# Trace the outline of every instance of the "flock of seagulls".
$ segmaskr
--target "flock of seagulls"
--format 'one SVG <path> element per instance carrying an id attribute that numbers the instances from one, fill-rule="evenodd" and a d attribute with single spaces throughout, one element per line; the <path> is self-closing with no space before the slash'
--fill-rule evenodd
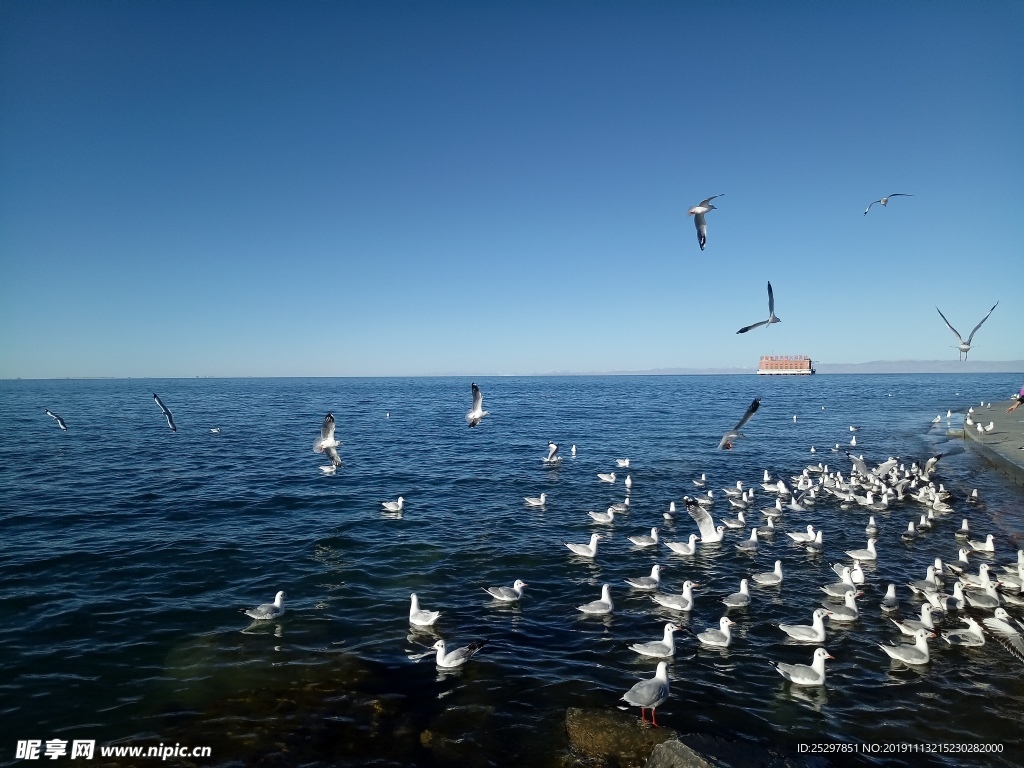
<path id="1" fill-rule="evenodd" d="M 858 603 L 870 581 L 864 567 L 902 546 L 891 532 L 883 555 L 876 544 L 884 536 L 877 518 L 890 516 L 907 503 L 921 503 L 920 516 L 909 521 L 901 541 L 912 544 L 942 528 L 942 518 L 953 511 L 953 495 L 933 479 L 941 454 L 909 467 L 893 456 L 874 466 L 863 457 L 845 453 L 852 465 L 846 477 L 822 464 L 810 465 L 787 481 L 764 471 L 760 492 L 774 496 L 774 505 L 759 509 L 765 525 L 759 527 L 745 516 L 755 514 L 755 486 L 739 481 L 721 491 L 735 517 L 724 517 L 718 525 L 711 513 L 717 501 L 713 490 L 681 500 L 698 530 L 683 541 L 663 541 L 658 526 L 627 538 L 635 550 L 658 552 L 662 544 L 676 556 L 688 557 L 705 548 L 710 556 L 720 550 L 729 531 L 741 532 L 733 547 L 743 554 L 756 555 L 764 540 L 771 541 L 785 517 L 814 514 L 815 505 L 827 500 L 849 514 L 868 514 L 866 547 L 845 551 L 852 563 L 835 563 L 832 569 L 840 580 L 820 587 L 826 598 L 811 614 L 811 624 L 777 624 L 778 631 L 793 641 L 817 646 L 808 665 L 769 661 L 787 682 L 799 686 L 824 686 L 826 661 L 834 658 L 825 647 L 831 624 L 855 626 L 863 609 Z M 966 517 L 954 533 L 959 549 L 955 559 L 943 560 L 940 551 L 922 580 L 908 574 L 905 585 L 921 608 L 912 618 L 896 619 L 901 604 L 895 582 L 887 585 L 879 608 L 898 632 L 895 642 L 877 644 L 887 657 L 906 665 L 921 666 L 931 662 L 929 641 L 937 636 L 941 622 L 956 617 L 962 627 L 941 630 L 941 639 L 951 646 L 968 649 L 985 645 L 986 631 L 1018 659 L 1024 661 L 1024 623 L 1010 616 L 1005 606 L 1024 606 L 1024 551 L 1018 551 L 1016 562 L 1000 567 L 991 562 L 996 550 L 993 533 L 974 539 Z M 734 641 L 732 610 L 746 615 L 757 610 L 757 597 L 750 592 L 750 582 L 763 589 L 784 589 L 785 561 L 779 558 L 772 571 L 743 575 L 737 590 L 720 599 L 727 614 L 697 633 L 676 622 L 665 623 L 661 639 L 629 644 L 628 649 L 644 657 L 670 659 L 676 654 L 676 633 L 686 630 L 702 646 L 727 650 Z M 632 591 L 649 594 L 655 604 L 684 615 L 695 611 L 694 581 L 686 579 L 679 594 L 663 591 L 662 564 L 655 563 L 648 574 L 623 580 Z M 621 697 L 628 705 L 639 707 L 643 721 L 649 709 L 654 726 L 656 710 L 670 695 L 667 661 L 659 661 L 654 677 L 637 682 Z M 432 654 L 439 669 L 455 669 L 469 662 L 488 642 L 484 638 L 450 651 L 441 638 L 421 658 Z M 786 532 L 787 540 L 814 557 L 826 547 L 822 526 L 804 521 Z M 332 460 L 325 472 L 341 467 L 333 413 L 326 414 L 313 448 Z M 630 513 L 630 482 L 625 482 L 627 497 L 604 512 L 587 512 L 588 523 L 613 526 Z M 602 585 L 600 598 L 576 607 L 584 616 L 608 616 L 616 611 L 610 584 Z M 410 627 L 433 627 L 442 611 L 422 608 L 417 593 L 411 593 L 408 619 Z M 510 586 L 481 587 L 495 603 L 520 602 L 527 582 L 517 578 Z M 243 612 L 256 621 L 274 620 L 285 614 L 285 592 L 277 592 L 273 601 Z M 564 542 L 573 557 L 595 560 L 605 533 L 592 532 L 587 543 Z M 762 402 L 756 397 L 735 427 L 724 434 L 718 448 L 730 449 Z M 482 409 L 482 392 L 472 383 L 473 405 L 465 417 L 472 428 L 489 413 Z M 550 441 L 542 463 L 549 467 L 561 462 L 558 445 Z M 171 430 L 177 431 L 171 413 L 155 392 L 153 396 Z M 401 513 L 405 498 L 382 502 L 384 512 Z M 545 508 L 547 495 L 523 498 L 527 507 Z M 672 525 L 677 510 L 674 500 L 662 517 Z M 616 472 L 598 473 L 598 482 L 616 483 Z M 706 473 L 692 481 L 695 492 L 708 486 Z M 62 430 L 68 429 L 61 416 L 46 410 Z M 616 469 L 630 469 L 630 459 L 616 459 Z M 980 504 L 976 489 L 964 501 Z M 979 621 L 966 611 L 987 614 Z M 975 556 L 984 558 L 973 573 Z M 770 321 L 774 315 L 769 284 Z M 839 518 L 833 515 L 829 524 L 840 525 Z"/>

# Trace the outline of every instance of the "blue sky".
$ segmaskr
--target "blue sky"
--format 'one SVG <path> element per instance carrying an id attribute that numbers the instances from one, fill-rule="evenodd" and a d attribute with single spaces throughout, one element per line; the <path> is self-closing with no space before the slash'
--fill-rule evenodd
<path id="1" fill-rule="evenodd" d="M 807 354 L 822 362 L 952 358 L 958 354 L 935 306 L 965 335 L 998 299 L 999 306 L 977 335 L 972 360 L 1024 358 L 1024 97 L 1024 6 L 1020 3 L 256 2 L 41 2 L 0 3 L 0 376 L 382 375 L 519 373 L 755 365 L 760 354 Z M 703 253 L 687 208 L 718 192 Z M 735 330 L 767 316 L 765 283 L 772 281 L 780 324 L 737 337 Z M 865 205 L 891 191 L 913 193 L 865 216 Z"/>

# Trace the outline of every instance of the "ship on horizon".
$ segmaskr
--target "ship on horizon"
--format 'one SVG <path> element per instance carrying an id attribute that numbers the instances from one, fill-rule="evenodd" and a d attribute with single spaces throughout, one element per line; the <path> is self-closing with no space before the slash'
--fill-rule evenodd
<path id="1" fill-rule="evenodd" d="M 810 356 L 784 356 L 770 355 L 768 356 L 761 356 L 757 374 L 762 375 L 810 375 L 815 373 Z"/>

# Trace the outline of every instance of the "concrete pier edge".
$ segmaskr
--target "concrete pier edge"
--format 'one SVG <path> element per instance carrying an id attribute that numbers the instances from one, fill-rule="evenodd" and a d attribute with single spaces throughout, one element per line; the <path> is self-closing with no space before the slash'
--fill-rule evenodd
<path id="1" fill-rule="evenodd" d="M 975 412 L 969 415 L 976 425 L 965 425 L 964 431 L 965 444 L 984 458 L 1016 484 L 1024 487 L 1024 414 L 1024 404 L 1009 415 L 1005 410 L 1015 401 L 1006 400 L 991 403 L 991 408 L 974 406 Z M 991 432 L 978 431 L 977 424 L 986 426 L 991 422 L 994 426 Z"/>

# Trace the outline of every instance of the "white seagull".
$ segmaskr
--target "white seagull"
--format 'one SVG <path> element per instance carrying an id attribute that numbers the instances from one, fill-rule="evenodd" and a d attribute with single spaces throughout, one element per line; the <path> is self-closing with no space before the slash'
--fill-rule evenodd
<path id="1" fill-rule="evenodd" d="M 812 616 L 812 625 L 796 625 L 780 624 L 779 629 L 798 642 L 809 643 L 819 643 L 824 642 L 826 635 L 826 631 L 824 625 L 824 619 L 827 614 L 826 610 L 822 608 L 814 609 Z"/>
<path id="2" fill-rule="evenodd" d="M 634 588 L 642 590 L 650 591 L 658 589 L 660 582 L 660 565 L 655 564 L 651 570 L 650 576 L 640 577 L 629 579 L 625 579 L 625 582 Z"/>
<path id="3" fill-rule="evenodd" d="M 636 546 L 641 548 L 655 546 L 659 543 L 658 528 L 652 528 L 650 534 L 651 535 L 640 535 L 627 537 Z"/>
<path id="4" fill-rule="evenodd" d="M 601 482 L 614 483 L 616 479 L 616 476 L 614 472 L 610 473 L 598 473 L 597 477 Z"/>
<path id="5" fill-rule="evenodd" d="M 813 655 L 812 665 L 788 664 L 773 662 L 769 662 L 786 680 L 796 685 L 814 686 L 825 685 L 825 660 L 834 658 L 823 648 L 817 648 Z"/>
<path id="6" fill-rule="evenodd" d="M 176 433 L 176 427 L 171 413 L 156 393 L 154 393 L 153 396 L 154 400 L 161 410 L 167 421 L 169 428 Z"/>
<path id="7" fill-rule="evenodd" d="M 630 461 L 628 457 L 624 459 L 616 459 L 616 464 L 618 468 L 628 468 L 630 465 Z"/>
<path id="8" fill-rule="evenodd" d="M 740 431 L 758 409 L 761 402 L 761 397 L 756 397 L 752 402 L 743 416 L 733 429 L 724 434 L 717 448 L 731 450 L 735 441 L 743 435 Z"/>
<path id="9" fill-rule="evenodd" d="M 421 626 L 431 626 L 439 619 L 440 612 L 423 610 L 420 607 L 418 597 L 416 593 L 411 593 L 411 603 L 410 607 L 409 620 L 412 625 Z"/>
<path id="10" fill-rule="evenodd" d="M 700 539 L 702 543 L 713 543 L 720 542 L 724 535 L 724 526 L 715 527 L 712 516 L 699 505 L 688 501 L 686 504 L 687 511 L 697 524 L 700 531 Z"/>
<path id="11" fill-rule="evenodd" d="M 633 644 L 629 646 L 630 649 L 642 655 L 659 658 L 665 658 L 673 656 L 675 651 L 674 633 L 681 630 L 681 628 L 670 622 L 665 624 L 663 639 L 660 641 Z"/>
<path id="12" fill-rule="evenodd" d="M 44 409 L 46 414 L 55 420 L 59 428 L 63 431 L 67 431 L 67 426 L 63 419 L 58 415 L 52 412 L 48 409 Z"/>
<path id="13" fill-rule="evenodd" d="M 488 642 L 487 640 L 473 642 L 467 646 L 456 649 L 450 652 L 446 652 L 446 645 L 444 640 L 439 640 L 431 647 L 437 651 L 435 660 L 437 667 L 448 669 L 462 666 Z"/>
<path id="14" fill-rule="evenodd" d="M 1024 624 L 1016 620 L 1018 627 L 1014 626 L 1006 610 L 1002 608 L 996 608 L 994 618 L 983 618 L 983 623 L 996 637 L 999 642 L 1013 655 L 1020 660 L 1024 662 L 1024 638 L 1021 633 L 1024 629 Z"/>
<path id="15" fill-rule="evenodd" d="M 500 586 L 483 588 L 485 592 L 491 595 L 493 599 L 503 602 L 514 602 L 519 601 L 522 596 L 523 588 L 528 585 L 520 579 L 516 579 L 512 587 Z"/>
<path id="16" fill-rule="evenodd" d="M 548 455 L 543 459 L 544 465 L 553 465 L 560 464 L 563 460 L 558 455 L 559 446 L 553 442 L 549 441 L 548 448 Z"/>
<path id="17" fill-rule="evenodd" d="M 961 359 L 966 360 L 971 346 L 974 334 L 988 318 L 997 306 L 999 302 L 997 301 L 985 316 L 974 328 L 971 332 L 966 342 L 964 342 L 958 331 L 954 328 L 936 306 L 937 310 L 949 329 L 956 335 L 958 342 L 957 347 L 961 354 Z"/>
<path id="18" fill-rule="evenodd" d="M 681 594 L 670 594 L 660 593 L 652 595 L 653 600 L 664 607 L 683 612 L 688 612 L 692 610 L 693 606 L 692 588 L 697 585 L 688 580 L 683 583 Z"/>
<path id="19" fill-rule="evenodd" d="M 897 645 L 878 645 L 882 650 L 893 659 L 909 665 L 920 665 L 927 664 L 930 659 L 928 644 L 928 639 L 931 635 L 928 630 L 918 629 L 915 634 L 916 640 L 914 645 L 901 644 Z"/>
<path id="20" fill-rule="evenodd" d="M 697 635 L 697 638 L 702 644 L 713 647 L 728 647 L 731 642 L 731 632 L 730 627 L 735 624 L 727 616 L 720 618 L 719 629 L 707 629 Z"/>
<path id="21" fill-rule="evenodd" d="M 693 215 L 696 229 L 698 242 L 701 250 L 705 250 L 707 226 L 706 225 L 705 214 L 717 208 L 709 203 L 710 201 L 724 195 L 723 194 L 715 195 L 705 199 L 688 211 L 688 215 Z"/>
<path id="22" fill-rule="evenodd" d="M 868 207 L 865 209 L 864 213 L 865 217 L 873 205 L 880 204 L 884 207 L 888 204 L 890 198 L 898 196 L 913 196 L 913 194 L 903 193 L 892 193 L 888 195 L 870 203 Z"/>
<path id="23" fill-rule="evenodd" d="M 524 497 L 525 504 L 532 507 L 541 507 L 545 506 L 546 502 L 546 493 L 542 493 L 539 497 Z"/>
<path id="24" fill-rule="evenodd" d="M 404 498 L 400 495 L 396 501 L 388 501 L 382 502 L 383 509 L 388 512 L 402 512 L 404 505 Z"/>
<path id="25" fill-rule="evenodd" d="M 330 459 L 333 467 L 341 466 L 342 462 L 335 448 L 342 444 L 335 439 L 335 420 L 333 414 L 329 412 L 324 418 L 321 429 L 321 436 L 314 441 L 313 450 L 318 453 L 326 453 Z"/>
<path id="26" fill-rule="evenodd" d="M 729 608 L 742 608 L 750 606 L 750 597 L 747 579 L 741 579 L 739 592 L 730 594 L 721 601 Z"/>
<path id="27" fill-rule="evenodd" d="M 631 687 L 620 699 L 630 704 L 641 708 L 642 720 L 646 722 L 645 715 L 645 709 L 651 709 L 652 723 L 657 728 L 655 710 L 669 697 L 669 685 L 666 662 L 659 662 L 656 673 L 653 678 L 640 681 Z"/>
<path id="28" fill-rule="evenodd" d="M 472 408 L 466 413 L 466 420 L 471 428 L 477 426 L 485 415 L 489 415 L 489 412 L 483 410 L 482 403 L 482 393 L 477 384 L 472 382 L 472 393 L 473 399 Z"/>
<path id="29" fill-rule="evenodd" d="M 607 583 L 602 586 L 601 598 L 577 607 L 577 610 L 585 614 L 598 615 L 607 615 L 613 612 L 613 605 L 610 594 L 610 587 Z"/>
<path id="30" fill-rule="evenodd" d="M 744 327 L 737 331 L 737 334 L 741 334 L 763 325 L 768 326 L 782 321 L 775 315 L 774 308 L 774 296 L 770 281 L 767 283 L 768 298 L 769 316 L 766 320 Z"/>
<path id="31" fill-rule="evenodd" d="M 584 557 L 591 558 L 596 556 L 598 540 L 603 537 L 599 534 L 595 533 L 591 535 L 590 544 L 565 543 L 565 546 L 570 549 L 573 553 Z"/>
<path id="32" fill-rule="evenodd" d="M 781 584 L 783 577 L 781 560 L 776 560 L 774 570 L 770 572 L 757 573 L 753 575 L 754 582 L 764 586 L 775 586 Z"/>
<path id="33" fill-rule="evenodd" d="M 255 608 L 243 611 L 246 615 L 256 620 L 268 620 L 280 617 L 285 611 L 283 604 L 283 600 L 288 595 L 283 591 L 277 591 L 274 602 L 260 605 Z"/>

